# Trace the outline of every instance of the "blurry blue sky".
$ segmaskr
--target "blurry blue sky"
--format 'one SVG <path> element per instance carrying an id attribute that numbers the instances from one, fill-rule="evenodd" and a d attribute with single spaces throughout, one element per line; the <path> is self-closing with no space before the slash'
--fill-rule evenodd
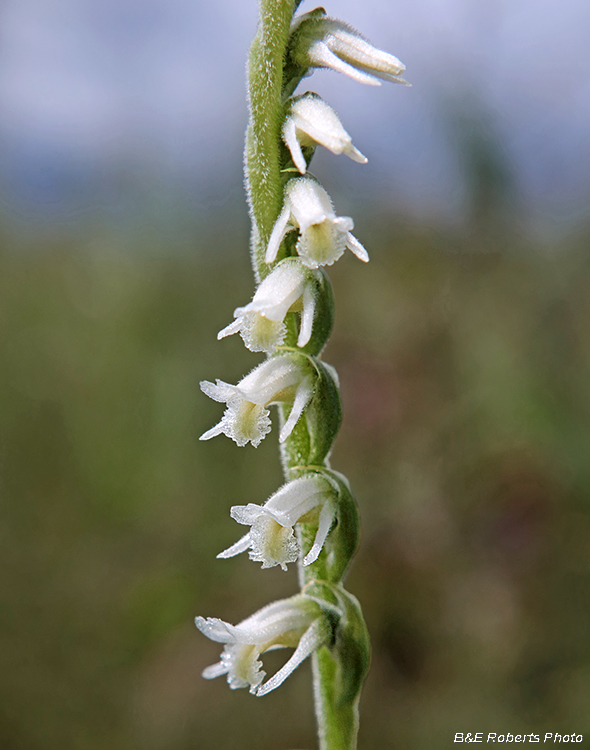
<path id="1" fill-rule="evenodd" d="M 244 88 L 246 52 L 256 26 L 256 0 L 230 0 L 206 3 L 199 0 L 5 0 L 0 11 L 0 190 L 6 211 L 42 220 L 65 214 L 92 213 L 113 202 L 123 211 L 133 209 L 125 197 L 144 190 L 164 204 L 180 200 L 196 212 L 227 200 L 242 200 L 241 154 L 246 115 Z M 373 204 L 433 222 L 460 219 L 466 204 L 461 148 L 465 117 L 479 123 L 485 138 L 511 171 L 521 215 L 537 226 L 566 228 L 586 217 L 590 188 L 590 3 L 586 0 L 567 0 L 559 4 L 545 0 L 414 0 L 404 3 L 387 0 L 334 0 L 325 7 L 330 14 L 348 21 L 377 45 L 403 59 L 412 88 L 384 84 L 381 89 L 363 86 L 328 71 L 316 72 L 306 84 L 333 104 L 357 145 L 370 159 L 366 168 L 326 154 L 313 166 L 333 195 L 340 213 L 349 212 L 355 196 L 371 196 Z M 305 0 L 301 12 L 316 7 Z"/>

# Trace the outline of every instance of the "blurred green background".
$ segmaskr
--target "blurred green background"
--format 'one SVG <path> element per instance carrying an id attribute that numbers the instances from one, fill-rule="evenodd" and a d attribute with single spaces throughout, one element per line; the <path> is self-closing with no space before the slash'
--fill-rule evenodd
<path id="1" fill-rule="evenodd" d="M 0 248 L 0 511 L 0 747 L 9 750 L 184 750 L 190 748 L 285 750 L 316 747 L 308 663 L 263 700 L 229 688 L 223 679 L 205 682 L 199 672 L 218 659 L 220 647 L 199 634 L 191 623 L 197 613 L 237 622 L 273 599 L 296 592 L 295 571 L 263 571 L 244 556 L 219 562 L 214 556 L 242 534 L 227 512 L 232 504 L 262 503 L 281 483 L 275 429 L 260 447 L 239 449 L 223 437 L 201 444 L 197 437 L 220 418 L 222 408 L 199 393 L 198 381 L 220 377 L 233 383 L 259 361 L 236 337 L 217 343 L 215 334 L 252 295 L 245 210 L 240 204 L 216 232 L 204 233 L 195 223 L 190 240 L 168 238 L 164 254 L 144 230 L 106 233 L 91 225 L 29 237 L 5 232 Z M 373 643 L 373 663 L 363 696 L 360 748 L 422 749 L 451 746 L 455 732 L 590 732 L 590 644 L 587 638 L 590 536 L 588 435 L 589 431 L 590 233 L 582 230 L 555 246 L 527 241 L 500 208 L 492 170 L 475 170 L 471 218 L 458 230 L 427 228 L 377 213 L 357 216 L 357 233 L 372 255 L 367 267 L 349 255 L 331 269 L 337 303 L 336 330 L 324 356 L 341 374 L 345 420 L 333 454 L 333 467 L 347 472 L 360 503 L 363 541 L 346 584 L 363 604 Z M 280 666 L 284 651 L 266 657 L 267 672 Z"/>

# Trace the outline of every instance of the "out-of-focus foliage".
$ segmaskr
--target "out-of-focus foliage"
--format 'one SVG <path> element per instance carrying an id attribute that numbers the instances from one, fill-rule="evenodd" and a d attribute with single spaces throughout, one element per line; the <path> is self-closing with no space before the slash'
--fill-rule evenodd
<path id="1" fill-rule="evenodd" d="M 197 614 L 239 621 L 270 600 L 296 591 L 295 572 L 261 571 L 243 556 L 218 562 L 214 557 L 243 532 L 229 517 L 230 504 L 262 503 L 281 483 L 275 440 L 242 449 L 221 437 L 203 445 L 196 438 L 219 419 L 222 407 L 199 394 L 198 380 L 218 377 L 233 383 L 260 360 L 234 340 L 216 343 L 215 333 L 230 321 L 233 308 L 250 300 L 253 285 L 246 255 L 220 245 L 216 255 L 148 257 L 129 247 L 54 241 L 32 248 L 3 246 L 0 252 L 0 745 L 8 750 L 184 750 L 190 748 L 286 750 L 315 746 L 308 666 L 304 666 L 275 693 L 261 699 L 200 678 L 201 669 L 217 660 L 220 648 L 197 634 L 191 620 Z M 542 252 L 517 242 L 508 231 L 497 232 L 493 244 L 480 241 L 490 227 L 464 239 L 376 221 L 362 236 L 373 258 L 367 267 L 349 258 L 332 269 L 337 305 L 336 332 L 324 357 L 340 370 L 345 420 L 332 462 L 347 472 L 360 502 L 364 532 L 348 587 L 361 598 L 374 643 L 373 664 L 362 702 L 360 747 L 417 750 L 448 746 L 457 731 L 590 732 L 590 643 L 587 638 L 590 539 L 588 438 L 590 423 L 590 261 L 584 239 Z M 269 672 L 285 657 L 279 652 L 268 656 Z"/>

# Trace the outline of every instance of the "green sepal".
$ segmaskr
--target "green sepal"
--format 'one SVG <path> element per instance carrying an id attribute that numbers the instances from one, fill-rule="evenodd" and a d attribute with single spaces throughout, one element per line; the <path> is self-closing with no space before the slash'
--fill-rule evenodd
<path id="1" fill-rule="evenodd" d="M 341 706 L 349 703 L 356 704 L 359 698 L 363 683 L 369 671 L 371 655 L 369 635 L 359 602 L 354 596 L 338 586 L 337 594 L 342 615 L 336 628 L 335 641 L 330 651 L 338 666 L 336 674 L 337 684 L 337 705 Z"/>
<path id="2" fill-rule="evenodd" d="M 358 546 L 360 534 L 360 518 L 356 502 L 351 492 L 348 481 L 344 475 L 331 470 L 325 473 L 337 490 L 338 495 L 336 517 L 336 524 L 331 530 L 324 545 L 325 555 L 326 577 L 329 582 L 335 584 L 341 582 Z"/>
<path id="3" fill-rule="evenodd" d="M 331 366 L 313 358 L 316 369 L 318 375 L 314 395 L 305 413 L 305 418 L 310 439 L 309 452 L 307 459 L 307 465 L 321 465 L 326 461 L 338 432 L 342 419 L 340 393 L 336 371 Z"/>

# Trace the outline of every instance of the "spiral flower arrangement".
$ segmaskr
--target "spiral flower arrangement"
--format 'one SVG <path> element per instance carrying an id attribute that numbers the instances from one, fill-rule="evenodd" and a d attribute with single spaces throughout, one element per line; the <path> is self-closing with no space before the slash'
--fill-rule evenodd
<path id="1" fill-rule="evenodd" d="M 344 588 L 343 579 L 359 540 L 359 514 L 346 477 L 330 467 L 329 455 L 342 419 L 337 371 L 320 358 L 333 326 L 335 300 L 326 270 L 348 250 L 367 263 L 369 254 L 353 234 L 353 219 L 337 215 L 327 192 L 307 170 L 318 145 L 362 164 L 366 162 L 332 108 L 315 93 L 294 94 L 297 87 L 315 68 L 330 68 L 364 84 L 379 85 L 382 80 L 405 84 L 402 63 L 395 57 L 374 47 L 349 25 L 327 15 L 323 7 L 295 17 L 300 0 L 261 0 L 258 29 L 250 50 L 248 88 L 250 112 L 245 151 L 245 173 L 252 226 L 251 253 L 257 288 L 250 302 L 234 311 L 234 320 L 217 335 L 219 339 L 239 332 L 248 350 L 266 353 L 267 358 L 237 384 L 201 382 L 203 393 L 227 406 L 220 422 L 201 436 L 202 441 L 224 433 L 239 445 L 258 445 L 272 429 L 269 407 L 277 404 L 282 464 L 286 482 L 263 505 L 232 506 L 231 517 L 248 531 L 217 557 L 226 558 L 245 552 L 264 568 L 298 564 L 301 591 L 288 599 L 273 602 L 235 626 L 216 618 L 196 618 L 197 627 L 204 635 L 224 645 L 220 661 L 204 670 L 206 679 L 226 675 L 230 688 L 246 688 L 260 697 L 277 688 L 302 661 L 311 655 L 320 750 L 350 750 L 356 747 L 359 696 L 370 662 L 369 637 L 358 600 Z M 267 679 L 260 658 L 267 650 L 292 647 L 292 655 L 277 673 Z"/>

